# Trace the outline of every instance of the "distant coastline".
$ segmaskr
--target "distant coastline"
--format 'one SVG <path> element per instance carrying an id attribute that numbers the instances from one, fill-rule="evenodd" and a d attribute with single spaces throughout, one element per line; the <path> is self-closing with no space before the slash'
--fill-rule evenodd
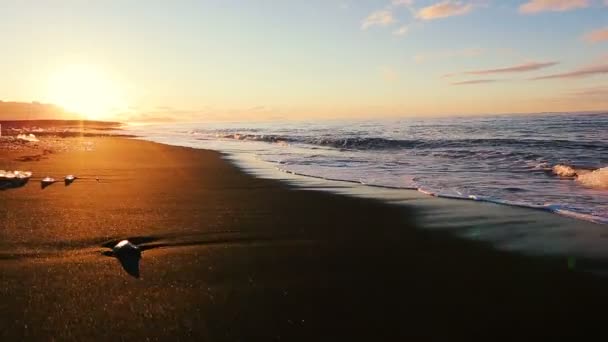
<path id="1" fill-rule="evenodd" d="M 74 127 L 83 128 L 117 128 L 123 125 L 121 122 L 106 121 L 84 120 L 76 120 L 72 119 L 66 120 L 42 119 L 35 119 L 33 120 L 0 120 L 0 124 L 4 130 L 13 128 L 18 129 L 30 128 L 34 127 L 41 128 L 69 128 Z"/>
<path id="2" fill-rule="evenodd" d="M 30 120 L 59 119 L 79 119 L 80 115 L 66 111 L 58 105 L 42 103 L 34 101 L 32 102 L 27 102 L 5 101 L 0 100 L 0 120 Z"/>
<path id="3" fill-rule="evenodd" d="M 31 135 L 34 139 L 41 137 L 54 137 L 58 138 L 77 137 L 89 137 L 114 136 L 131 137 L 131 135 L 120 133 L 122 124 L 117 122 L 93 121 L 89 120 L 0 120 L 0 149 L 7 148 L 14 142 L 19 142 L 19 135 Z"/>

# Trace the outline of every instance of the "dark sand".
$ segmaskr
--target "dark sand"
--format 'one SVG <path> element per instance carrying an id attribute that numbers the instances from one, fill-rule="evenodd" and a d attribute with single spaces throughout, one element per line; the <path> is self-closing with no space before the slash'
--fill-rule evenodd
<path id="1" fill-rule="evenodd" d="M 306 340 L 401 340 L 407 336 L 440 340 L 528 340 L 535 337 L 574 336 L 583 341 L 594 331 L 607 327 L 608 282 L 588 274 L 568 271 L 563 260 L 534 259 L 495 251 L 479 243 L 454 239 L 441 233 L 418 229 L 415 211 L 370 200 L 337 196 L 327 193 L 291 189 L 276 181 L 252 178 L 221 159 L 219 153 L 118 138 L 86 138 L 93 148 L 51 154 L 37 161 L 17 162 L 19 151 L 0 151 L 1 168 L 30 169 L 38 177 L 23 187 L 0 192 L 0 340 L 219 340 Z M 125 271 L 117 259 L 103 255 L 114 242 L 127 238 L 145 248 L 138 270 Z M 72 173 L 82 177 L 69 186 L 58 183 L 41 190 L 39 179 L 48 174 L 57 177 Z M 79 139 L 73 138 L 67 141 L 79 147 Z"/>

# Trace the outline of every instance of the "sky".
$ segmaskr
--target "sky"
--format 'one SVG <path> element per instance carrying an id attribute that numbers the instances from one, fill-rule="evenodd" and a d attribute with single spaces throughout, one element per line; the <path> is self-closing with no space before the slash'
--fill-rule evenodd
<path id="1" fill-rule="evenodd" d="M 346 118 L 415 117 L 476 114 L 608 110 L 608 0 L 312 0 L 122 1 L 0 0 L 0 100 L 54 103 L 92 118 L 131 121 L 264 120 Z"/>

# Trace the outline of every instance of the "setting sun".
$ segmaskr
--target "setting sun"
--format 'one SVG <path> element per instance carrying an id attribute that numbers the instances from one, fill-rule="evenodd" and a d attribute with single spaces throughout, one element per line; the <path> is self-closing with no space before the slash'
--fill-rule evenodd
<path id="1" fill-rule="evenodd" d="M 124 106 L 122 96 L 119 85 L 108 77 L 104 72 L 97 68 L 85 65 L 72 65 L 56 72 L 49 80 L 49 101 L 58 105 L 69 111 L 77 113 L 84 116 L 89 119 L 106 119 L 112 116 L 112 113 Z"/>

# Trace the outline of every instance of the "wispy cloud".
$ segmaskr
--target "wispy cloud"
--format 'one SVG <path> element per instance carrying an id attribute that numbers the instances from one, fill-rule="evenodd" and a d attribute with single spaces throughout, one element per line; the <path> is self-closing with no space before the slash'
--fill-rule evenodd
<path id="1" fill-rule="evenodd" d="M 608 40 L 608 27 L 607 27 L 600 29 L 589 32 L 583 36 L 583 39 L 589 42 L 594 43 L 600 42 Z M 607 2 L 607 6 L 608 4 L 608 0 L 606 0 Z"/>
<path id="2" fill-rule="evenodd" d="M 431 20 L 449 17 L 454 16 L 463 15 L 469 13 L 474 7 L 472 3 L 466 3 L 459 1 L 455 1 L 448 0 L 441 2 L 422 8 L 417 12 L 416 17 L 422 20 Z"/>
<path id="3" fill-rule="evenodd" d="M 479 79 L 477 80 L 471 80 L 455 82 L 452 82 L 451 85 L 470 85 L 479 84 L 494 83 L 498 81 L 499 80 L 493 79 Z"/>
<path id="4" fill-rule="evenodd" d="M 533 80 L 560 79 L 567 79 L 588 77 L 596 75 L 604 74 L 608 74 L 608 62 L 602 62 L 604 63 L 596 64 L 580 68 L 567 72 L 554 74 L 543 76 L 533 78 Z"/>
<path id="5" fill-rule="evenodd" d="M 404 25 L 393 31 L 393 34 L 399 36 L 403 36 L 407 34 L 408 32 L 408 26 Z"/>
<path id="6" fill-rule="evenodd" d="M 532 62 L 521 64 L 505 67 L 490 69 L 486 69 L 466 71 L 461 74 L 467 75 L 484 75 L 488 74 L 509 73 L 516 73 L 533 71 L 553 66 L 559 63 L 552 60 L 552 62 Z"/>
<path id="7" fill-rule="evenodd" d="M 447 78 L 456 76 L 461 75 L 487 75 L 494 74 L 513 73 L 517 73 L 528 72 L 538 70 L 556 65 L 558 62 L 553 61 L 549 62 L 532 62 L 514 65 L 505 67 L 489 69 L 471 70 L 467 71 L 444 74 L 441 78 Z"/>
<path id="8" fill-rule="evenodd" d="M 396 22 L 396 20 L 393 15 L 393 13 L 389 10 L 380 10 L 372 13 L 365 18 L 360 26 L 364 30 L 374 26 L 387 26 Z"/>
<path id="9" fill-rule="evenodd" d="M 531 0 L 526 3 L 522 4 L 519 8 L 520 13 L 530 14 L 548 11 L 567 11 L 582 8 L 587 8 L 590 4 L 588 0 Z"/>

